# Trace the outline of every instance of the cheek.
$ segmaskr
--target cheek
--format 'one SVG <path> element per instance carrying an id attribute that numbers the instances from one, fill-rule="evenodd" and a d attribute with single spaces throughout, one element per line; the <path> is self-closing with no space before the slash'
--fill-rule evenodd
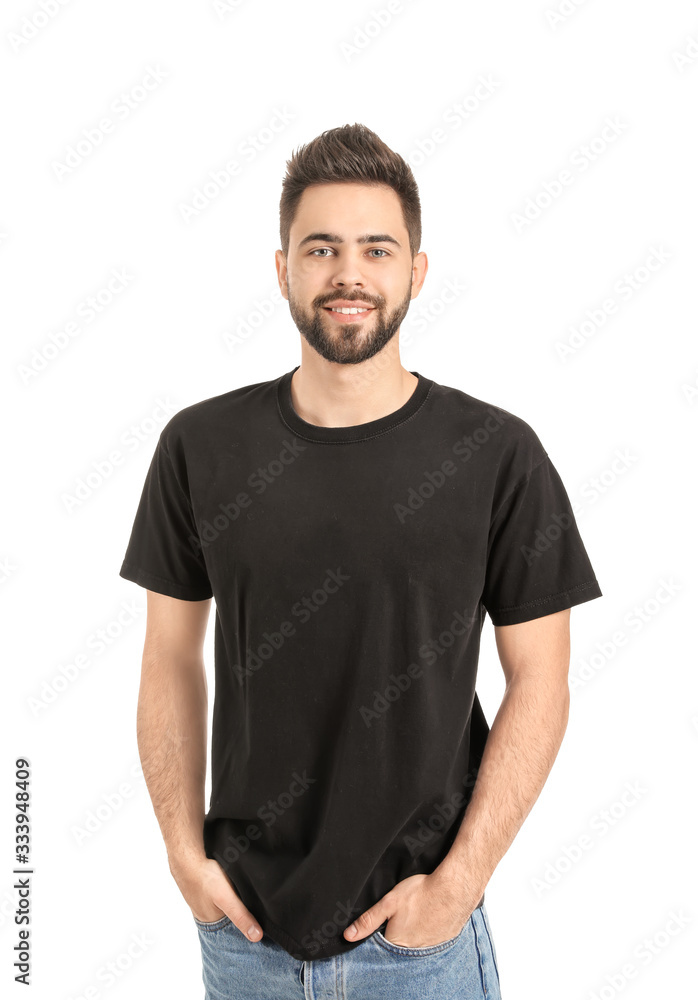
<path id="1" fill-rule="evenodd" d="M 304 258 L 294 264 L 291 274 L 292 279 L 295 278 L 300 281 L 316 282 L 321 280 L 322 270 L 322 261 L 314 261 Z"/>

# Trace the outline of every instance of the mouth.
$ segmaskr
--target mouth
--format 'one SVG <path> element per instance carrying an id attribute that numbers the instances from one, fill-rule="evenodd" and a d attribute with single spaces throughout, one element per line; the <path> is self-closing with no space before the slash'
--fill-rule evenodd
<path id="1" fill-rule="evenodd" d="M 331 307 L 323 307 L 325 312 L 329 313 L 333 320 L 340 323 L 356 323 L 361 321 L 373 312 L 373 308 L 354 307 L 350 310 L 340 309 Z"/>

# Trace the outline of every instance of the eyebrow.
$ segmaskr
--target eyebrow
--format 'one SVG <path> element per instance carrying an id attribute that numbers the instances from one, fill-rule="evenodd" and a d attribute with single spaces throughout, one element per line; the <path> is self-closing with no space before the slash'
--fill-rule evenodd
<path id="1" fill-rule="evenodd" d="M 343 244 L 345 241 L 340 235 L 322 232 L 317 232 L 304 237 L 298 244 L 299 249 L 308 243 L 317 241 L 327 243 Z M 400 243 L 395 238 L 388 234 L 365 234 L 356 238 L 357 244 L 381 243 L 385 242 L 400 247 Z"/>

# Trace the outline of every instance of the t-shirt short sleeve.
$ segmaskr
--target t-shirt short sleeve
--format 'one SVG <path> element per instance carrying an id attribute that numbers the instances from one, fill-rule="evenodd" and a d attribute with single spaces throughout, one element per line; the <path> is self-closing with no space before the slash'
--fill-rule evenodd
<path id="1" fill-rule="evenodd" d="M 186 482 L 184 487 L 176 472 L 161 433 L 147 474 L 124 559 L 119 575 L 150 590 L 182 600 L 204 600 L 212 597 L 212 589 L 208 576 Z"/>
<path id="2" fill-rule="evenodd" d="M 486 575 L 482 601 L 495 626 L 516 624 L 557 612 L 598 597 L 603 596 L 578 530 L 568 495 L 557 471 L 547 454 L 516 484 L 495 513 L 489 530 Z"/>

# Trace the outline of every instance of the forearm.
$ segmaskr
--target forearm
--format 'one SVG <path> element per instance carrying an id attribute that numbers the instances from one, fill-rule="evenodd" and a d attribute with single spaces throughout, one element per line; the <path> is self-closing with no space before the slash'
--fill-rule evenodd
<path id="1" fill-rule="evenodd" d="M 478 900 L 497 865 L 510 846 L 542 790 L 557 755 L 567 724 L 569 708 L 569 690 L 567 681 L 558 685 L 543 684 L 538 677 L 525 677 L 509 683 L 489 734 L 471 798 L 452 848 L 436 870 L 458 888 L 468 900 Z"/>
<path id="2" fill-rule="evenodd" d="M 137 740 L 145 780 L 166 847 L 171 870 L 192 859 L 205 857 L 203 834 L 207 730 L 207 686 L 203 663 L 179 662 L 152 657 L 143 662 L 137 712 Z"/>

